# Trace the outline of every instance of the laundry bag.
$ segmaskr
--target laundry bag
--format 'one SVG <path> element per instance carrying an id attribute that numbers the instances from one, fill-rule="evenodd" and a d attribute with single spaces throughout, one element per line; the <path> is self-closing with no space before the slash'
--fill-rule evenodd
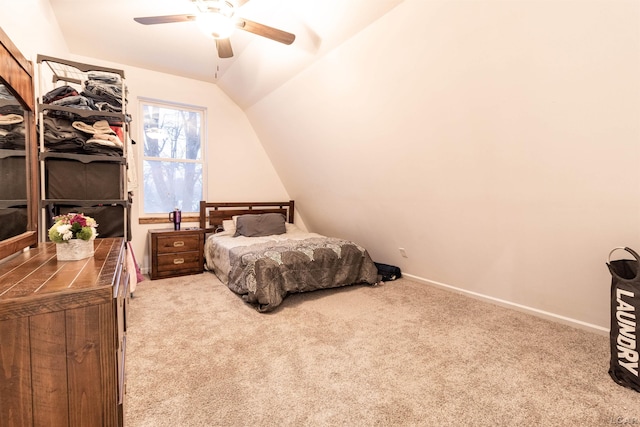
<path id="1" fill-rule="evenodd" d="M 609 255 L 607 265 L 612 276 L 611 291 L 611 317 L 610 344 L 611 356 L 609 374 L 616 383 L 640 392 L 639 363 L 639 350 L 637 342 L 639 329 L 638 324 L 638 316 L 640 312 L 640 271 L 638 267 L 640 256 L 633 250 L 627 247 L 619 247 L 612 250 Z M 623 250 L 633 255 L 634 259 L 623 259 L 611 261 L 611 256 L 617 250 Z"/>

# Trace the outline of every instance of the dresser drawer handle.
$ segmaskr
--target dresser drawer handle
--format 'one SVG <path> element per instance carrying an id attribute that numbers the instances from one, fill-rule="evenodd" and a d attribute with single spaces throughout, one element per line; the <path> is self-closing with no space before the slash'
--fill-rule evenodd
<path id="1" fill-rule="evenodd" d="M 174 247 L 180 247 L 184 246 L 184 241 L 175 241 L 173 244 Z"/>
<path id="2" fill-rule="evenodd" d="M 183 264 L 184 262 L 184 258 L 176 258 L 178 259 L 174 259 L 173 262 L 175 264 Z"/>

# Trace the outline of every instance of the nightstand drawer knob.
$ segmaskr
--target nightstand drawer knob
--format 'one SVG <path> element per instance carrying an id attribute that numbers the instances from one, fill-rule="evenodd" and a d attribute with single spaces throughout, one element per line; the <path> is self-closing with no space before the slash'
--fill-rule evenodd
<path id="1" fill-rule="evenodd" d="M 185 262 L 184 258 L 177 258 L 173 260 L 173 263 L 176 264 L 183 264 Z"/>
<path id="2" fill-rule="evenodd" d="M 174 247 L 180 247 L 184 246 L 184 241 L 175 241 L 173 244 Z"/>

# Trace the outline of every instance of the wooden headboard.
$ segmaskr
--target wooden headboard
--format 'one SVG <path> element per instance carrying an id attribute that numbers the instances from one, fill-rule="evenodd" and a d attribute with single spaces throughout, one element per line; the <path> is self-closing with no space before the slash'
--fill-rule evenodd
<path id="1" fill-rule="evenodd" d="M 222 226 L 222 220 L 230 220 L 233 216 L 247 214 L 282 213 L 285 217 L 288 223 L 294 223 L 294 200 L 286 202 L 212 202 L 200 201 L 200 214 L 199 216 L 200 228 L 205 230 L 206 233 L 214 232 Z"/>

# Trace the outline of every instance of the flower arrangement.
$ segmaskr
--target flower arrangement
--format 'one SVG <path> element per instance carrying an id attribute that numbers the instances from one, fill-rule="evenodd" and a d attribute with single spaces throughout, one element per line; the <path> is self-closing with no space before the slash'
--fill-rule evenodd
<path id="1" fill-rule="evenodd" d="M 66 243 L 70 240 L 77 239 L 88 241 L 94 240 L 97 235 L 96 228 L 98 225 L 94 219 L 81 213 L 69 213 L 54 217 L 55 224 L 48 230 L 48 235 L 50 240 L 55 243 Z"/>

